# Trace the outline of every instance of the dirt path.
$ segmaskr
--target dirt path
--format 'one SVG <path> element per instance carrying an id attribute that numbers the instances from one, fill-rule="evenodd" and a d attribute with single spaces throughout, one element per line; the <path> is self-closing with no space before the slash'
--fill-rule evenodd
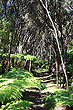
<path id="1" fill-rule="evenodd" d="M 29 106 L 29 110 L 49 110 L 49 108 L 46 108 L 45 101 L 44 103 L 44 98 L 47 93 L 48 97 L 51 93 L 51 96 L 54 90 L 58 90 L 55 83 L 53 83 L 57 80 L 53 79 L 53 74 L 50 75 L 46 72 L 42 72 L 41 74 L 36 74 L 37 79 L 38 78 L 40 78 L 41 82 L 46 86 L 46 89 L 42 90 L 38 90 L 37 88 L 34 88 L 30 90 L 31 89 L 27 89 L 25 93 L 24 94 L 24 98 L 22 99 L 26 100 L 31 101 L 34 103 L 30 108 Z M 66 105 L 64 106 L 61 104 L 57 105 L 53 110 L 71 110 L 73 109 L 68 109 L 70 108 Z"/>
<path id="2" fill-rule="evenodd" d="M 35 75 L 39 78 L 40 78 L 42 83 L 46 86 L 46 90 L 37 90 L 37 88 L 33 89 L 29 90 L 31 89 L 27 89 L 25 93 L 24 94 L 25 97 L 22 99 L 26 99 L 33 102 L 35 104 L 30 107 L 29 106 L 29 110 L 50 110 L 45 108 L 44 100 L 43 100 L 47 92 L 48 96 L 49 94 L 48 90 L 50 85 L 48 85 L 48 81 L 49 83 L 52 79 L 52 76 L 51 78 L 52 75 L 48 75 L 48 73 L 44 72 L 38 75 Z"/>

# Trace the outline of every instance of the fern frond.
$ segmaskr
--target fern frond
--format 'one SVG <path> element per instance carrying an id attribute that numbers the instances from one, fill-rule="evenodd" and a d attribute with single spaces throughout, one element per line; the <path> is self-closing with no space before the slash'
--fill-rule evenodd
<path id="1" fill-rule="evenodd" d="M 33 104 L 33 102 L 27 101 L 23 100 L 25 101 L 21 100 L 16 100 L 14 101 L 10 101 L 12 102 L 5 104 L 7 105 L 2 105 L 2 106 L 0 110 L 15 110 L 28 109 L 29 106 Z"/>
<path id="2" fill-rule="evenodd" d="M 46 87 L 42 85 L 41 82 L 34 77 L 33 74 L 25 70 L 23 70 L 17 69 L 19 70 L 14 69 L 9 72 L 4 74 L 3 74 L 0 80 L 0 102 L 3 104 L 5 104 L 9 102 L 10 101 L 15 100 L 13 99 L 17 100 L 15 99 L 21 99 L 22 96 L 23 98 L 22 93 L 22 92 L 26 92 L 24 90 L 25 87 L 25 89 L 30 88 L 34 87 L 33 88 L 43 89 Z"/>

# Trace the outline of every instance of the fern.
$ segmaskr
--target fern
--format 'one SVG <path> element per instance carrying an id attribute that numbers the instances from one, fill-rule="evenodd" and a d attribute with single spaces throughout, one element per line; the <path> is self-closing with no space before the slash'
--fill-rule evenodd
<path id="1" fill-rule="evenodd" d="M 13 69 L 2 76 L 2 77 L 7 78 L 12 78 L 17 79 L 15 78 L 20 79 L 30 77 L 32 77 L 34 75 L 26 70 L 24 70 L 18 69 L 18 70 L 14 68 Z"/>
<path id="2" fill-rule="evenodd" d="M 14 55 L 16 54 L 11 54 L 10 57 L 13 58 L 19 58 L 21 60 L 22 59 L 27 60 L 25 59 L 30 60 L 32 61 L 38 59 L 36 57 L 28 54 L 27 55 L 25 54 L 18 54 Z"/>
<path id="3" fill-rule="evenodd" d="M 11 100 L 14 99 L 18 99 L 16 98 L 20 99 L 22 95 L 22 93 L 21 92 L 25 90 L 22 88 L 22 83 L 24 82 L 21 82 L 17 83 L 19 82 L 15 79 L 9 79 L 11 80 L 7 79 L 9 80 L 6 79 L 2 79 L 5 80 L 2 84 L 1 82 L 0 89 L 0 101 L 2 104 L 6 103 Z M 0 81 L 1 81 L 1 80 L 0 79 Z"/>
<path id="4" fill-rule="evenodd" d="M 10 57 L 13 58 L 18 58 L 19 60 L 23 59 L 26 60 L 30 60 L 34 63 L 47 63 L 45 61 L 37 59 L 35 56 L 27 54 L 28 55 L 24 54 L 18 54 L 14 55 L 16 54 L 11 54 Z"/>
<path id="5" fill-rule="evenodd" d="M 30 88 L 34 87 L 35 89 L 35 87 L 39 89 L 43 89 L 46 87 L 42 84 L 41 83 L 41 82 L 34 77 L 32 73 L 31 73 L 26 70 L 25 71 L 23 70 L 17 69 L 19 70 L 13 69 L 11 71 L 2 75 L 0 81 L 0 101 L 3 105 L 5 102 L 5 104 L 10 101 L 14 99 L 17 100 L 15 99 L 20 99 L 22 96 L 22 92 L 24 92 L 24 88 L 27 89 L 25 88 Z"/>
<path id="6" fill-rule="evenodd" d="M 21 100 L 17 100 L 13 101 L 10 101 L 12 102 L 5 104 L 7 105 L 2 105 L 1 109 L 0 110 L 12 110 L 10 109 L 15 110 L 27 109 L 28 110 L 28 108 L 32 103 L 33 105 L 33 102 L 27 101 L 23 100 L 25 101 Z"/>

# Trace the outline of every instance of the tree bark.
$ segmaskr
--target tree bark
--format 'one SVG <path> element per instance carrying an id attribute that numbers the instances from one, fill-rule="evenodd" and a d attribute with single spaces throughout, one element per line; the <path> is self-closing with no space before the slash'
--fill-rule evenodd
<path id="1" fill-rule="evenodd" d="M 57 84 L 57 88 L 58 86 L 58 62 L 56 57 L 56 74 Z"/>
<path id="2" fill-rule="evenodd" d="M 22 46 L 23 47 L 20 42 L 19 40 L 19 54 L 22 54 L 23 52 Z"/>
<path id="3" fill-rule="evenodd" d="M 14 58 L 12 58 L 12 66 L 14 69 Z"/>
<path id="4" fill-rule="evenodd" d="M 63 69 L 65 75 L 67 87 L 66 87 L 68 90 L 68 77 L 67 77 L 65 65 L 63 60 L 60 47 L 58 39 L 57 31 L 55 27 L 54 23 L 51 17 L 47 8 L 47 6 L 45 6 L 42 0 L 40 0 L 41 3 L 43 7 L 46 11 L 49 19 L 51 23 L 54 30 L 54 37 L 55 37 L 58 48 L 61 60 Z M 47 1 L 46 2 L 47 4 Z"/>
<path id="5" fill-rule="evenodd" d="M 8 56 L 8 71 L 10 71 L 10 67 L 11 67 L 10 63 L 10 59 L 11 49 L 11 45 L 9 43 L 9 47 Z"/>
<path id="6" fill-rule="evenodd" d="M 73 60 L 72 62 L 72 84 L 73 82 Z"/>
<path id="7" fill-rule="evenodd" d="M 33 71 L 31 70 L 32 68 L 32 61 L 30 59 L 29 64 L 29 72 Z"/>
<path id="8" fill-rule="evenodd" d="M 59 64 L 59 69 L 60 73 L 59 71 L 60 83 L 60 88 L 61 86 L 61 72 L 62 68 L 61 70 L 61 64 Z"/>

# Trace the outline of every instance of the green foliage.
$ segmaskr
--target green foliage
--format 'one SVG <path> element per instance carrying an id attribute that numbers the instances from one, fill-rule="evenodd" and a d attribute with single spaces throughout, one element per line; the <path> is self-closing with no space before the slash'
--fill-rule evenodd
<path id="1" fill-rule="evenodd" d="M 61 89 L 60 90 L 58 89 L 54 91 L 54 89 L 51 95 L 47 95 L 45 98 L 45 105 L 46 103 L 45 108 L 47 105 L 47 109 L 48 108 L 51 110 L 58 104 L 60 103 L 60 104 L 64 105 L 73 106 L 73 83 L 69 88 L 69 90 Z"/>
<path id="2" fill-rule="evenodd" d="M 45 61 L 39 60 L 37 59 L 33 62 L 36 63 L 45 63 Z"/>
<path id="3" fill-rule="evenodd" d="M 35 56 L 27 54 L 10 54 L 10 57 L 13 58 L 18 58 L 20 60 L 24 59 L 25 60 L 30 60 L 34 63 L 46 63 L 44 61 L 40 60 L 38 60 Z M 1 56 L 6 57 L 9 55 L 6 53 L 5 53 Z"/>
<path id="4" fill-rule="evenodd" d="M 73 56 L 73 40 L 71 40 L 69 44 L 69 46 L 67 54 L 67 62 L 68 64 L 72 64 Z"/>
<path id="5" fill-rule="evenodd" d="M 17 62 L 18 61 L 22 61 L 19 63 L 23 64 L 27 62 L 25 61 L 32 61 L 32 64 L 37 64 L 42 68 L 46 67 L 48 64 L 48 62 L 46 61 L 40 60 L 35 57 L 35 56 L 27 54 L 10 54 L 10 58 L 14 58 L 14 67 L 18 67 Z M 7 58 L 8 57 L 8 53 L 3 53 L 2 56 L 3 57 Z M 35 68 L 35 65 L 34 66 Z"/>
<path id="6" fill-rule="evenodd" d="M 32 61 L 38 59 L 36 57 L 28 54 L 27 55 L 25 54 L 11 54 L 11 56 L 9 57 L 13 58 L 17 58 L 27 60 L 25 59 L 30 60 Z"/>
<path id="7" fill-rule="evenodd" d="M 58 103 L 62 103 L 64 105 L 72 106 L 73 104 L 73 100 L 72 93 L 73 95 L 72 91 L 73 93 L 72 88 L 72 87 L 68 90 L 70 91 L 65 90 L 61 90 L 55 91 L 55 95 L 54 96 L 57 102 Z"/>
<path id="8" fill-rule="evenodd" d="M 67 66 L 66 64 L 67 72 L 68 73 L 72 73 L 72 66 L 73 65 L 69 64 Z"/>
<path id="9" fill-rule="evenodd" d="M 0 110 L 16 110 L 27 109 L 28 110 L 28 108 L 32 103 L 33 105 L 33 102 L 22 100 L 17 100 L 13 101 L 10 101 L 12 102 L 5 104 L 7 105 L 2 105 L 1 109 Z"/>
<path id="10" fill-rule="evenodd" d="M 70 50 L 67 54 L 67 63 L 70 64 L 68 63 L 72 64 L 73 56 L 73 50 Z"/>
<path id="11" fill-rule="evenodd" d="M 8 49 L 8 44 L 10 43 L 11 39 L 11 32 L 10 31 L 11 23 L 7 20 L 3 18 L 2 17 L 0 24 L 1 24 L 0 31 L 0 36 L 1 44 L 0 49 L 5 49 L 6 53 Z M 9 38 L 10 38 L 10 39 L 9 40 Z"/>
<path id="12" fill-rule="evenodd" d="M 2 77 L 7 78 L 15 78 L 13 79 L 17 78 L 18 80 L 21 79 L 21 80 L 26 78 L 33 77 L 33 74 L 32 73 L 27 71 L 28 70 L 24 70 L 13 68 L 12 70 L 2 75 Z"/>
<path id="13" fill-rule="evenodd" d="M 15 79 L 0 79 L 1 84 L 0 85 L 0 102 L 3 104 L 9 102 L 10 100 L 17 99 L 18 98 L 19 100 L 22 96 L 22 93 L 20 93 L 24 91 L 24 89 L 22 87 L 22 83 L 25 83 L 23 81 L 19 81 Z M 2 81 L 3 81 L 3 82 L 2 83 Z"/>
<path id="14" fill-rule="evenodd" d="M 8 53 L 5 53 L 1 56 L 3 57 L 7 57 L 8 55 Z"/>
<path id="15" fill-rule="evenodd" d="M 52 110 L 56 105 L 56 101 L 53 95 L 50 95 L 46 97 L 45 101 L 45 105 L 47 109 Z"/>
<path id="16" fill-rule="evenodd" d="M 27 88 L 32 88 L 32 87 L 40 89 L 44 89 L 46 87 L 42 84 L 41 83 L 41 82 L 34 77 L 32 73 L 31 73 L 26 70 L 25 71 L 23 70 L 19 70 L 21 69 L 16 70 L 14 67 L 12 70 L 7 73 L 6 73 L 2 75 L 1 75 L 0 79 L 1 77 L 0 82 L 0 102 L 3 104 L 8 102 L 14 99 L 17 100 L 15 99 L 20 99 L 22 96 L 22 91 L 23 93 L 26 89 Z"/>
<path id="17" fill-rule="evenodd" d="M 73 40 L 70 40 L 69 47 L 69 51 L 73 51 Z"/>
<path id="18" fill-rule="evenodd" d="M 22 59 L 26 60 L 30 60 L 34 63 L 46 63 L 46 62 L 38 59 L 34 56 L 33 55 L 25 54 L 11 54 L 10 57 L 13 58 L 17 58 L 21 60 Z"/>
<path id="19" fill-rule="evenodd" d="M 47 62 L 41 66 L 41 68 L 45 67 L 50 64 L 47 63 Z"/>
<path id="20" fill-rule="evenodd" d="M 0 51 L 0 55 L 4 54 L 3 53 L 3 51 Z"/>
<path id="21" fill-rule="evenodd" d="M 72 79 L 72 68 L 73 56 L 73 40 L 72 40 L 68 42 L 70 43 L 69 44 L 67 54 L 67 62 L 66 66 L 67 70 L 68 78 L 71 83 Z"/>

